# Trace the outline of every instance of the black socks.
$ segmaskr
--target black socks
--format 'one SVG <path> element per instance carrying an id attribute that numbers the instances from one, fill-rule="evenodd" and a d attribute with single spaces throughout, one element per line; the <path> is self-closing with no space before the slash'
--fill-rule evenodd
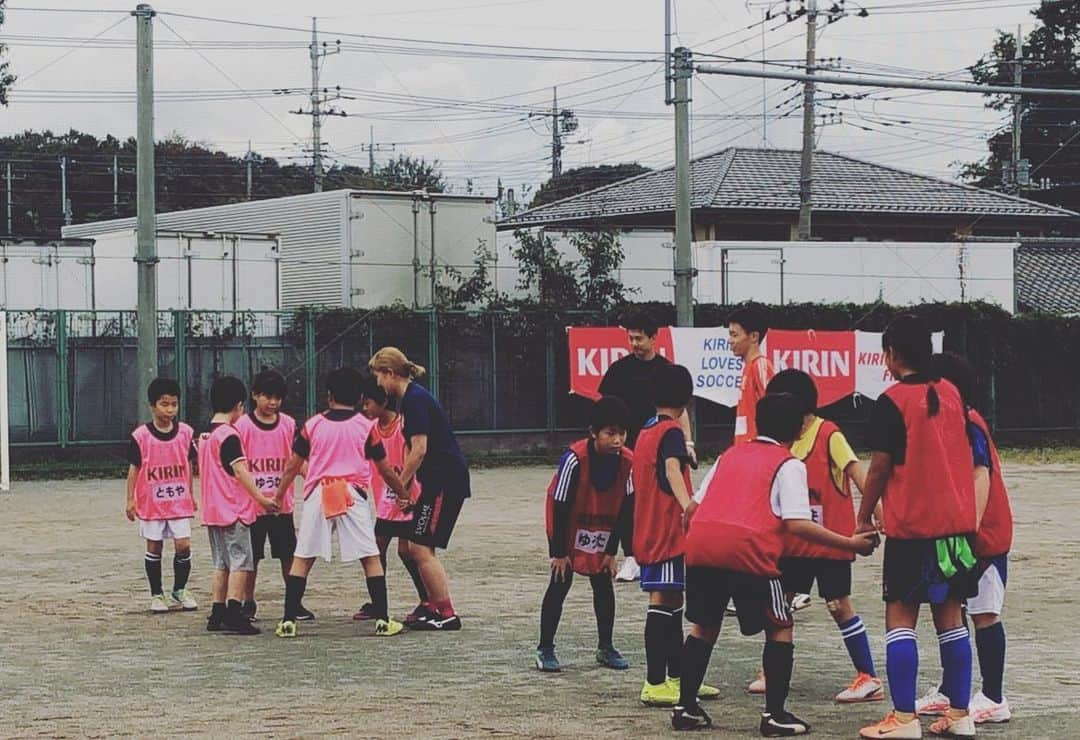
<path id="1" fill-rule="evenodd" d="M 300 613 L 303 596 L 306 588 L 306 577 L 296 576 L 290 574 L 285 580 L 285 600 L 283 621 L 294 621 Z"/>
<path id="2" fill-rule="evenodd" d="M 771 714 L 783 713 L 789 691 L 793 667 L 793 643 L 766 641 L 763 651 L 762 660 L 766 681 L 766 711 Z"/>
<path id="3" fill-rule="evenodd" d="M 191 554 L 189 552 L 183 555 L 174 554 L 173 566 L 174 572 L 174 580 L 173 591 L 177 592 L 185 589 L 191 572 Z M 160 577 L 160 558 L 159 560 L 159 579 Z"/>
<path id="4" fill-rule="evenodd" d="M 713 644 L 690 635 L 686 639 L 681 651 L 683 675 L 681 681 L 680 706 L 688 709 L 697 708 L 697 696 L 699 689 L 703 682 L 713 648 Z"/>
<path id="5" fill-rule="evenodd" d="M 377 619 L 388 620 L 388 598 L 385 574 L 381 576 L 367 577 L 366 582 L 369 595 L 371 599 L 374 612 Z"/>
<path id="6" fill-rule="evenodd" d="M 144 566 L 150 590 L 152 596 L 163 594 L 162 581 L 162 575 L 161 554 L 155 555 L 148 552 L 145 553 Z"/>

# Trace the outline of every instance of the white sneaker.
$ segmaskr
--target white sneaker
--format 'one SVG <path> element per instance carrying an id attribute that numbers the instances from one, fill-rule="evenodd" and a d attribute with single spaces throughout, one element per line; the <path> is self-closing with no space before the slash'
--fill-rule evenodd
<path id="1" fill-rule="evenodd" d="M 790 605 L 792 611 L 798 611 L 807 608 L 811 603 L 811 596 L 808 594 L 795 594 Z"/>
<path id="2" fill-rule="evenodd" d="M 640 578 L 640 568 L 633 556 L 627 556 L 624 561 L 616 576 L 616 581 L 621 582 L 632 582 Z"/>
<path id="3" fill-rule="evenodd" d="M 859 673 L 847 688 L 835 696 L 836 703 L 855 703 L 884 700 L 883 682 L 878 678 L 865 673 Z"/>
<path id="4" fill-rule="evenodd" d="M 182 590 L 170 592 L 170 597 L 172 605 L 180 608 L 185 611 L 193 611 L 198 609 L 198 603 L 187 589 L 180 589 Z"/>
<path id="5" fill-rule="evenodd" d="M 150 607 L 150 611 L 153 613 L 166 613 L 170 611 L 169 605 L 167 603 L 163 594 L 162 594 L 152 596 Z"/>
<path id="6" fill-rule="evenodd" d="M 940 691 L 939 687 L 935 687 L 916 701 L 916 714 L 924 716 L 943 715 L 950 707 L 950 699 Z"/>
<path id="7" fill-rule="evenodd" d="M 751 694 L 758 695 L 766 693 L 766 681 L 763 669 L 759 669 L 758 675 L 747 687 L 747 692 Z"/>
<path id="8" fill-rule="evenodd" d="M 1011 720 L 1011 711 L 1007 699 L 1003 695 L 1001 703 L 994 702 L 981 691 L 970 700 L 969 711 L 976 724 L 991 723 L 1003 723 Z"/>

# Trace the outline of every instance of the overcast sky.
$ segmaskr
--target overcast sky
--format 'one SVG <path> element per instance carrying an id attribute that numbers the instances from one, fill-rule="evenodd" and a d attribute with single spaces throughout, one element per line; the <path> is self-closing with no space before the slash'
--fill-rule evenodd
<path id="1" fill-rule="evenodd" d="M 393 0 L 309 0 L 299 3 L 276 0 L 175 0 L 155 3 L 157 136 L 174 132 L 242 155 L 250 138 L 256 151 L 287 161 L 310 146 L 311 118 L 288 112 L 308 105 L 303 92 L 312 83 L 308 50 L 311 15 L 318 16 L 321 42 L 342 41 L 345 51 L 324 60 L 321 84 L 346 88 L 354 99 L 332 104 L 349 115 L 328 119 L 323 129 L 331 160 L 367 166 L 367 153 L 361 149 L 374 125 L 376 142 L 397 142 L 396 151 L 438 160 L 458 187 L 471 176 L 479 189 L 493 194 L 496 178 L 513 187 L 542 182 L 550 171 L 550 129 L 546 120 L 528 115 L 550 105 L 552 85 L 559 85 L 559 103 L 579 114 L 580 129 L 569 136 L 563 166 L 634 161 L 656 168 L 673 160 L 672 110 L 663 106 L 663 66 L 651 60 L 663 49 L 663 0 Z M 0 134 L 30 129 L 77 130 L 123 137 L 135 134 L 133 18 L 123 13 L 134 6 L 107 0 L 11 0 L 0 35 L 17 81 L 8 109 L 0 109 Z M 849 16 L 824 28 L 818 43 L 818 58 L 839 57 L 844 65 L 863 72 L 952 73 L 953 80 L 990 48 L 997 29 L 1031 28 L 1035 0 L 867 0 L 862 6 L 848 2 L 849 12 L 865 6 L 870 17 Z M 844 111 L 843 124 L 821 127 L 818 147 L 929 174 L 952 177 L 950 163 L 982 157 L 985 139 L 1008 115 L 983 110 L 981 97 L 959 93 L 878 92 L 869 100 L 830 103 L 821 113 Z M 709 75 L 693 80 L 693 154 L 698 155 L 732 145 L 798 148 L 801 125 L 797 90 L 788 83 Z M 677 41 L 697 52 L 760 59 L 764 40 L 766 59 L 794 62 L 804 54 L 805 21 L 762 20 L 767 5 L 759 0 L 675 0 Z M 180 17 L 169 12 L 285 27 L 263 28 Z M 505 45 L 507 51 L 476 47 L 432 47 L 427 41 Z M 551 47 L 554 51 L 528 52 L 530 59 L 509 58 L 524 47 Z M 357 34 L 414 39 L 410 42 L 358 38 Z M 43 8 L 68 8 L 94 12 L 43 12 Z M 290 89 L 295 94 L 273 95 L 273 89 Z M 762 127 L 763 96 L 768 128 Z"/>

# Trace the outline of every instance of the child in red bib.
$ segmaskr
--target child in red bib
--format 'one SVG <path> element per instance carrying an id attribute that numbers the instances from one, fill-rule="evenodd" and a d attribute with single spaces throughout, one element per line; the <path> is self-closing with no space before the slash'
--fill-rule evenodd
<path id="1" fill-rule="evenodd" d="M 635 449 L 632 479 L 635 494 L 633 540 L 633 552 L 641 568 L 641 588 L 650 595 L 645 628 L 647 675 L 640 694 L 640 701 L 647 706 L 674 706 L 678 698 L 681 673 L 680 658 L 683 635 L 683 593 L 685 585 L 684 540 L 685 525 L 697 505 L 691 497 L 690 463 L 685 438 L 678 420 L 686 410 L 692 397 L 693 382 L 689 372 L 683 365 L 660 365 L 653 373 L 653 397 L 657 415 L 641 429 Z M 703 695 L 713 698 L 720 693 L 714 687 L 702 686 Z"/>
<path id="2" fill-rule="evenodd" d="M 981 690 L 971 698 L 969 710 L 975 723 L 1001 723 L 1011 720 L 1011 709 L 1003 691 L 1003 677 L 1006 651 L 1006 635 L 1001 618 L 1005 597 L 1008 568 L 1008 554 L 1011 548 L 1013 531 L 1013 517 L 1002 473 L 1001 462 L 987 423 L 974 407 L 976 400 L 976 371 L 965 358 L 952 352 L 933 356 L 934 371 L 957 386 L 967 408 L 968 431 L 975 467 L 977 529 L 973 543 L 974 554 L 978 559 L 975 570 L 979 573 L 978 594 L 967 599 L 966 610 L 972 619 L 982 683 Z M 942 691 L 943 681 L 915 703 L 919 715 L 935 715 L 947 712 L 951 701 Z"/>
<path id="3" fill-rule="evenodd" d="M 291 447 L 296 431 L 296 423 L 292 417 L 279 410 L 288 393 L 285 378 L 276 370 L 263 370 L 252 379 L 251 394 L 254 408 L 239 418 L 235 425 L 258 489 L 269 498 L 275 496 L 286 465 L 291 455 Z M 283 579 L 287 577 L 296 545 L 295 525 L 293 516 L 295 491 L 290 491 L 281 502 L 281 509 L 275 513 L 261 510 L 251 528 L 255 568 L 248 582 L 242 610 L 247 617 L 254 618 L 258 609 L 254 595 L 259 563 L 265 556 L 265 545 L 269 539 L 271 556 L 279 561 Z M 308 619 L 315 616 L 307 612 Z"/>
<path id="4" fill-rule="evenodd" d="M 146 389 L 152 420 L 132 431 L 126 456 L 129 466 L 127 481 L 126 514 L 130 521 L 138 520 L 140 533 L 146 542 L 144 566 L 151 593 L 151 612 L 166 613 L 174 606 L 189 611 L 197 609 L 197 603 L 186 587 L 191 568 L 191 521 L 197 508 L 193 493 L 191 461 L 194 452 L 192 427 L 176 420 L 179 407 L 180 386 L 175 380 L 156 377 Z M 163 593 L 161 561 L 164 539 L 172 539 L 174 544 L 174 584 L 168 597 Z"/>
<path id="5" fill-rule="evenodd" d="M 886 664 L 894 709 L 881 723 L 861 729 L 861 737 L 921 737 L 916 701 L 918 654 L 915 627 L 922 603 L 929 603 L 937 632 L 944 677 L 942 688 L 950 703 L 945 715 L 931 725 L 931 732 L 964 737 L 975 736 L 975 724 L 969 712 L 972 655 L 970 638 L 962 618 L 963 600 L 978 593 L 978 575 L 970 542 L 977 529 L 973 455 L 969 441 L 964 403 L 956 386 L 933 373 L 931 333 L 921 318 L 906 314 L 895 319 L 881 336 L 886 365 L 896 382 L 875 403 L 868 430 L 872 457 L 857 521 L 857 531 L 874 531 L 873 513 L 878 500 L 882 501 L 884 532 L 887 537 L 883 565 L 883 598 L 886 603 Z"/>
<path id="6" fill-rule="evenodd" d="M 590 410 L 588 437 L 571 445 L 563 454 L 546 496 L 546 526 L 551 562 L 551 577 L 542 605 L 539 644 L 536 651 L 536 667 L 545 673 L 562 670 L 554 651 L 554 638 L 574 573 L 590 578 L 598 632 L 597 663 L 609 668 L 626 669 L 629 665 L 612 643 L 615 612 L 615 597 L 612 583 L 615 573 L 614 560 L 621 532 L 625 531 L 632 515 L 633 493 L 631 478 L 632 452 L 624 446 L 629 422 L 629 409 L 621 399 L 609 395 L 598 400 Z"/>
<path id="7" fill-rule="evenodd" d="M 398 541 L 397 553 L 411 578 L 419 599 L 419 606 L 403 620 L 408 627 L 420 609 L 427 606 L 428 596 L 416 561 L 411 557 L 408 537 L 413 529 L 414 512 L 401 506 L 393 488 L 386 482 L 376 466 L 372 471 L 371 488 L 376 510 L 375 535 L 384 571 L 387 565 L 387 552 L 391 540 L 396 537 Z M 386 393 L 371 375 L 364 380 L 361 401 L 362 413 L 374 422 L 365 444 L 365 456 L 375 462 L 385 461 L 399 477 L 403 469 L 407 452 L 407 444 L 403 433 L 404 419 L 398 414 Z M 368 620 L 376 618 L 373 603 L 367 602 L 353 616 L 354 620 Z M 420 482 L 414 478 L 408 490 L 411 501 L 417 500 L 421 492 Z"/>
<path id="8" fill-rule="evenodd" d="M 768 394 L 787 393 L 795 398 L 803 414 L 799 435 L 791 446 L 792 454 L 806 465 L 810 507 L 813 521 L 840 535 L 851 536 L 855 531 L 855 511 L 851 490 L 865 485 L 865 471 L 840 429 L 834 424 L 817 416 L 818 392 L 813 378 L 802 370 L 786 369 L 775 376 L 768 385 Z M 824 545 L 791 535 L 786 535 L 784 556 L 780 562 L 785 597 L 790 603 L 794 594 L 808 594 L 816 581 L 819 593 L 840 631 L 857 675 L 847 688 L 834 698 L 839 704 L 884 700 L 883 684 L 876 674 L 866 628 L 851 603 L 852 563 L 855 556 L 850 550 Z M 765 693 L 765 682 L 763 674 L 750 685 L 749 693 Z"/>
<path id="9" fill-rule="evenodd" d="M 757 440 L 731 447 L 719 460 L 717 470 L 691 519 L 686 540 L 687 579 L 687 619 L 693 624 L 682 653 L 683 676 L 679 701 L 670 718 L 675 730 L 688 730 L 711 726 L 711 719 L 698 703 L 698 688 L 704 675 L 729 602 L 733 600 L 742 633 L 749 636 L 765 631 L 766 640 L 762 658 L 766 679 L 766 706 L 760 721 L 760 732 L 767 738 L 807 733 L 810 726 L 785 709 L 793 664 L 792 617 L 781 583 L 780 561 L 790 538 L 796 537 L 838 550 L 870 554 L 878 542 L 875 533 L 845 537 L 812 521 L 805 465 L 786 448 L 796 439 L 804 418 L 798 401 L 791 395 L 780 394 L 763 397 L 756 408 Z"/>

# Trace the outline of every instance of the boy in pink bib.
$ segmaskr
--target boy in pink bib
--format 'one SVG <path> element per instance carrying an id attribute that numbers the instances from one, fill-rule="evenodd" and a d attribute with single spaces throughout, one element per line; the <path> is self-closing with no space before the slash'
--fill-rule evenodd
<path id="1" fill-rule="evenodd" d="M 235 422 L 243 415 L 243 406 L 247 393 L 243 383 L 235 377 L 225 376 L 214 381 L 210 394 L 213 411 L 209 431 L 200 436 L 198 455 L 203 510 L 202 517 L 209 537 L 214 571 L 212 586 L 213 606 L 207 625 L 207 631 L 251 635 L 261 632 L 242 613 L 242 601 L 254 564 L 250 527 L 262 511 L 276 512 L 279 507 L 278 501 L 261 493 L 251 473 Z"/>
<path id="2" fill-rule="evenodd" d="M 385 577 L 375 537 L 373 507 L 368 492 L 371 486 L 371 465 L 364 453 L 365 443 L 373 425 L 373 421 L 355 410 L 360 398 L 362 378 L 358 372 L 349 368 L 340 368 L 330 373 L 326 380 L 328 409 L 308 420 L 294 442 L 292 456 L 284 472 L 276 500 L 282 502 L 306 460 L 308 466 L 304 484 L 304 499 L 297 545 L 286 585 L 284 615 L 274 634 L 284 638 L 296 637 L 298 619 L 308 576 L 316 558 L 331 559 L 333 532 L 337 533 L 343 562 L 361 559 L 376 618 L 376 635 L 388 636 L 400 633 L 404 625 L 389 618 L 388 600 Z M 381 475 L 398 495 L 406 496 L 399 478 L 384 459 L 377 462 Z"/>
<path id="3" fill-rule="evenodd" d="M 376 513 L 375 534 L 384 571 L 387 563 L 386 556 L 391 539 L 398 538 L 397 552 L 415 586 L 421 608 L 428 600 L 428 595 L 415 560 L 411 558 L 408 537 L 413 527 L 414 514 L 400 505 L 397 496 L 375 467 L 372 471 L 372 492 L 375 502 Z M 374 377 L 368 377 L 364 382 L 361 404 L 363 414 L 375 422 L 365 443 L 365 456 L 371 461 L 385 461 L 399 476 L 404 466 L 407 448 L 403 432 L 403 419 L 394 409 L 385 392 L 379 386 Z M 369 601 L 352 617 L 356 620 L 367 620 L 375 618 L 373 605 Z M 415 478 L 408 490 L 411 501 L 418 500 L 420 493 L 420 483 Z M 404 619 L 407 626 L 416 611 Z"/>
<path id="4" fill-rule="evenodd" d="M 292 445 L 296 432 L 296 423 L 292 417 L 279 411 L 287 393 L 286 379 L 276 370 L 263 370 L 252 379 L 251 396 L 254 408 L 236 421 L 235 425 L 257 487 L 266 497 L 275 496 L 281 483 L 285 467 L 292 454 Z M 265 557 L 265 544 L 269 541 L 271 557 L 279 560 L 283 579 L 287 577 L 297 542 L 294 518 L 295 487 L 286 492 L 277 513 L 260 510 L 251 530 L 251 534 L 255 568 L 248 581 L 242 611 L 248 618 L 255 618 L 257 607 L 254 594 L 259 562 Z M 304 608 L 299 619 L 314 619 L 314 615 Z"/>
<path id="5" fill-rule="evenodd" d="M 164 613 L 177 606 L 188 612 L 197 609 L 197 603 L 186 587 L 191 568 L 190 536 L 192 518 L 197 507 L 193 497 L 191 464 L 193 429 L 176 419 L 179 407 L 180 388 L 176 380 L 158 377 L 152 381 L 147 391 L 152 420 L 136 428 L 131 435 L 126 456 L 129 465 L 126 494 L 126 516 L 131 521 L 138 520 L 140 535 L 147 541 L 144 565 L 151 594 L 151 612 Z M 163 542 L 166 538 L 174 541 L 174 585 L 167 598 L 162 585 L 162 566 Z"/>

